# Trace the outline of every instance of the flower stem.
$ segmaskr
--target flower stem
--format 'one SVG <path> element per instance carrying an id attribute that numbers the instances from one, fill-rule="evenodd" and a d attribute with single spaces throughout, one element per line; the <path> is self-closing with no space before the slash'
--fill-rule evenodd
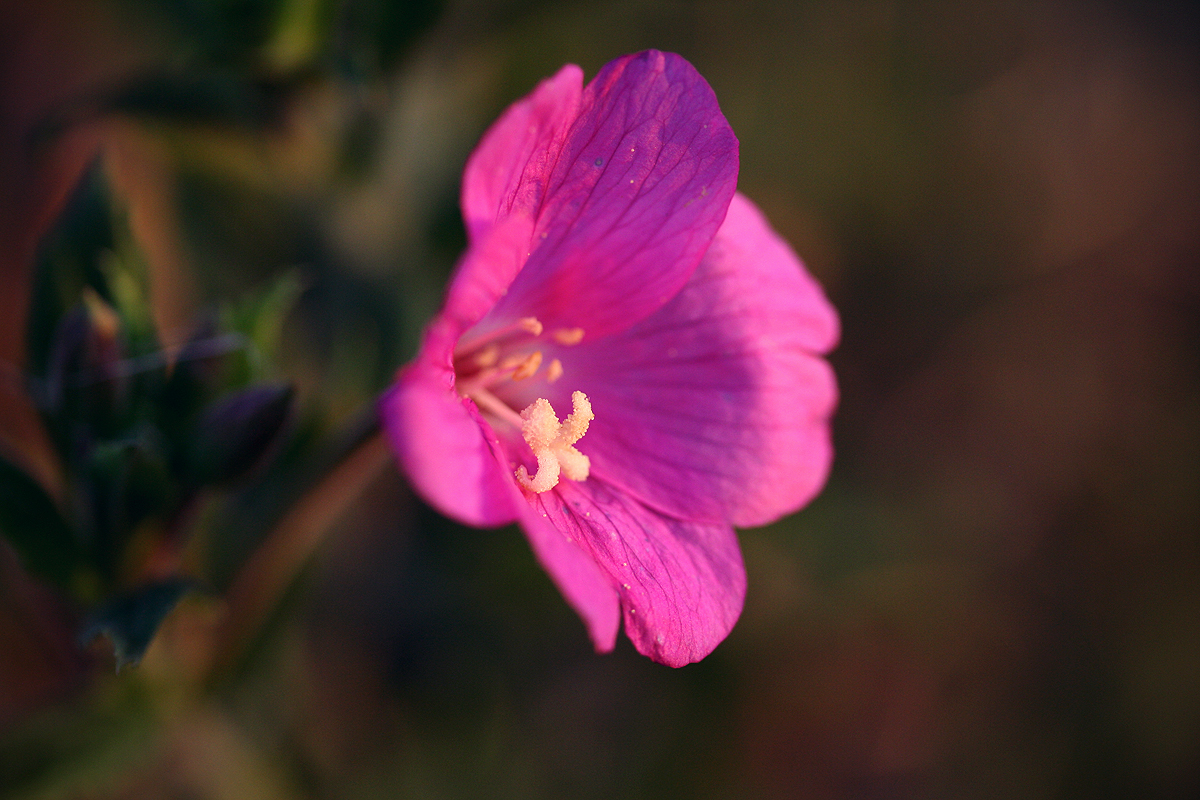
<path id="1" fill-rule="evenodd" d="M 239 662 L 245 650 L 333 526 L 391 461 L 390 451 L 376 421 L 352 449 L 287 511 L 242 567 L 226 594 L 226 609 L 215 633 L 211 660 L 208 672 L 210 681 L 224 675 Z"/>

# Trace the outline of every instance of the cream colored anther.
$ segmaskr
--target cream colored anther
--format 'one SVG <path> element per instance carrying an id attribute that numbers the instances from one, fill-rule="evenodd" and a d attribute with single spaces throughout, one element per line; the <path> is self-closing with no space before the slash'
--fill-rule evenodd
<path id="1" fill-rule="evenodd" d="M 541 335 L 543 331 L 543 324 L 535 317 L 522 317 L 516 322 L 517 327 L 522 329 L 536 337 Z"/>
<path id="2" fill-rule="evenodd" d="M 570 346 L 579 344 L 583 339 L 585 332 L 583 328 L 576 327 L 567 329 L 557 329 L 552 332 L 552 337 L 559 343 L 563 345 Z"/>

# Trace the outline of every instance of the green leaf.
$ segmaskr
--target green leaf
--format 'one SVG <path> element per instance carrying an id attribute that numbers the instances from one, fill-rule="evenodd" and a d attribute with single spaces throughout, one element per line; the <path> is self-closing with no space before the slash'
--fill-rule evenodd
<path id="1" fill-rule="evenodd" d="M 53 501 L 41 486 L 25 472 L 4 458 L 0 456 L 0 531 L 19 554 L 25 567 L 32 572 L 65 587 L 77 566 L 79 555 L 77 544 L 70 529 Z"/>
<path id="2" fill-rule="evenodd" d="M 86 645 L 102 634 L 112 642 L 118 670 L 126 664 L 135 664 L 141 659 L 166 616 L 193 585 L 190 581 L 175 578 L 165 581 L 146 585 L 131 593 L 118 596 L 101 605 L 93 614 L 82 630 L 79 639 L 81 645 Z"/>
<path id="3" fill-rule="evenodd" d="M 289 270 L 280 275 L 267 285 L 223 309 L 223 328 L 244 335 L 249 346 L 242 351 L 246 367 L 239 374 L 236 370 L 229 377 L 234 384 L 263 379 L 268 371 L 267 366 L 276 362 L 283 338 L 283 330 L 287 317 L 295 308 L 306 287 L 305 283 L 295 270 Z"/>
<path id="4" fill-rule="evenodd" d="M 112 200 L 102 166 L 97 162 L 88 169 L 72 192 L 62 212 L 39 244 L 26 332 L 27 364 L 32 376 L 44 376 L 49 368 L 61 320 L 79 301 L 86 286 L 107 302 L 111 297 L 102 266 L 103 257 L 114 248 Z"/>
<path id="5" fill-rule="evenodd" d="M 179 492 L 169 471 L 162 433 L 151 424 L 144 423 L 121 438 L 94 441 L 88 450 L 86 470 L 76 474 L 78 493 L 85 510 L 87 536 L 80 537 L 90 546 L 90 554 L 101 572 L 111 577 L 120 563 L 131 536 L 144 521 L 151 517 L 164 515 L 175 505 Z"/>
<path id="6" fill-rule="evenodd" d="M 286 318 L 294 308 L 305 288 L 305 284 L 296 271 L 292 270 L 280 275 L 255 304 L 251 305 L 252 323 L 249 332 L 253 341 L 264 358 L 272 361 L 276 359 L 283 336 L 283 329 Z"/>

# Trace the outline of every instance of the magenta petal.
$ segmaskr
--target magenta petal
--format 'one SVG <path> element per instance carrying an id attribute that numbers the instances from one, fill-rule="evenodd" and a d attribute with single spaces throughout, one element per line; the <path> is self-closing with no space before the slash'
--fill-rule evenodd
<path id="1" fill-rule="evenodd" d="M 837 315 L 789 247 L 770 229 L 756 207 L 739 195 L 731 204 L 728 218 L 693 278 L 675 298 L 655 314 L 621 334 L 584 344 L 570 354 L 569 371 L 560 383 L 586 392 L 597 415 L 579 448 L 592 459 L 592 474 L 625 490 L 664 513 L 688 519 L 746 525 L 764 524 L 807 503 L 823 485 L 832 456 L 828 421 L 837 399 L 833 373 L 820 355 L 837 341 Z"/>
<path id="2" fill-rule="evenodd" d="M 578 118 L 568 134 L 559 157 L 548 174 L 528 262 L 494 312 L 500 320 L 534 315 L 549 327 L 584 328 L 590 338 L 623 329 L 660 306 L 686 283 L 722 222 L 735 188 L 738 166 L 737 141 L 720 110 L 712 90 L 692 66 L 679 56 L 650 51 L 614 60 L 584 89 Z"/>
<path id="3" fill-rule="evenodd" d="M 471 241 L 476 241 L 495 221 L 514 214 L 522 214 L 533 220 L 544 196 L 547 179 L 563 145 L 568 130 L 577 117 L 582 87 L 582 71 L 576 65 L 566 65 L 553 77 L 542 82 L 530 95 L 511 106 L 487 132 L 471 156 L 464 172 L 461 203 L 464 218 Z"/>
<path id="4" fill-rule="evenodd" d="M 610 581 L 588 554 L 540 516 L 524 501 L 512 477 L 512 469 L 497 437 L 471 401 L 460 398 L 446 386 L 449 377 L 416 362 L 408 367 L 381 400 L 380 411 L 393 450 L 421 496 L 441 512 L 464 523 L 484 527 L 502 525 L 519 520 L 535 554 L 571 606 L 581 616 L 598 651 L 612 650 L 619 626 L 619 599 Z"/>
<path id="5" fill-rule="evenodd" d="M 706 254 L 706 260 L 714 262 L 713 271 L 735 280 L 742 279 L 754 286 L 760 296 L 753 300 L 772 300 L 760 310 L 775 317 L 774 321 L 763 319 L 763 334 L 784 337 L 788 346 L 794 346 L 811 353 L 824 354 L 833 349 L 839 338 L 840 326 L 837 314 L 818 283 L 807 271 L 789 244 L 776 233 L 757 206 L 740 192 L 734 198 L 713 247 Z M 777 328 L 786 316 L 785 331 Z"/>
<path id="6" fill-rule="evenodd" d="M 452 354 L 463 331 L 479 320 L 504 292 L 520 265 L 530 228 L 529 218 L 510 217 L 489 230 L 478 245 L 468 251 L 451 282 L 444 309 L 427 330 L 420 352 L 380 401 L 379 412 L 395 453 L 420 495 L 442 512 L 469 525 L 486 526 L 506 524 L 515 519 L 512 476 L 497 465 L 497 455 L 503 452 L 500 442 L 473 402 L 460 397 L 456 389 Z"/>
<path id="7" fill-rule="evenodd" d="M 614 648 L 620 620 L 620 603 L 612 582 L 588 552 L 551 523 L 543 514 L 518 498 L 520 524 L 537 558 L 571 606 L 584 621 L 597 652 L 608 652 Z M 513 493 L 518 491 L 513 483 Z"/>
<path id="8" fill-rule="evenodd" d="M 532 219 L 522 214 L 505 218 L 487 230 L 478 242 L 467 251 L 451 280 L 444 307 L 430 331 L 440 325 L 447 326 L 446 337 L 436 345 L 427 338 L 420 354 L 422 358 L 435 358 L 448 364 L 458 337 L 483 317 L 509 289 L 514 278 L 522 268 L 532 229 Z"/>
<path id="9" fill-rule="evenodd" d="M 736 536 L 730 525 L 694 523 L 671 518 L 652 511 L 624 493 L 593 479 L 580 484 L 564 480 L 553 492 L 528 496 L 536 509 L 591 556 L 617 588 L 623 610 L 626 633 L 639 651 L 662 664 L 677 667 L 703 659 L 726 637 L 741 613 L 745 592 L 745 572 Z"/>
<path id="10" fill-rule="evenodd" d="M 459 397 L 452 388 L 453 373 L 419 361 L 406 368 L 393 386 L 380 400 L 380 414 L 391 445 L 406 473 L 421 496 L 444 514 L 467 524 L 478 526 L 495 526 L 510 523 L 515 519 L 517 508 L 513 501 L 513 481 L 497 464 L 497 453 L 502 452 L 499 442 L 472 402 Z"/>

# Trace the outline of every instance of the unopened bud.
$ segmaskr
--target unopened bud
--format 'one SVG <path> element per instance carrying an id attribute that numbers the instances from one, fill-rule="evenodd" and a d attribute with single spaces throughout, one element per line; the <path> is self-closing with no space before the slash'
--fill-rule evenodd
<path id="1" fill-rule="evenodd" d="M 294 392 L 289 385 L 259 385 L 235 392 L 218 399 L 203 410 L 193 430 L 187 460 L 188 476 L 198 485 L 228 482 L 237 479 L 254 467 L 276 439 L 288 417 Z"/>

